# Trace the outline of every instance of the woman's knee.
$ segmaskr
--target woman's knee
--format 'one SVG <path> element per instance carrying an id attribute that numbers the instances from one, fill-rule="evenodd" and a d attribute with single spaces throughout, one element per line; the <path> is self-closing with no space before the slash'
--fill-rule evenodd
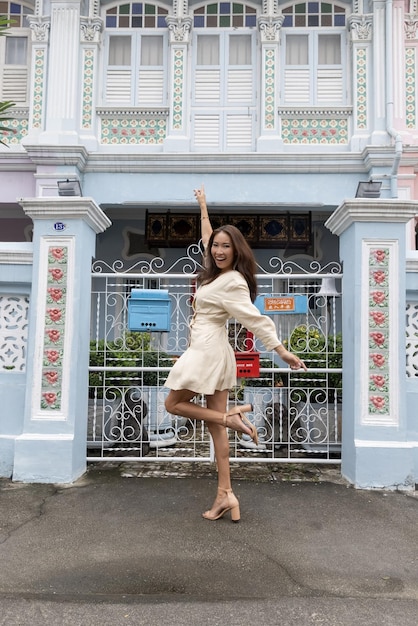
<path id="1" fill-rule="evenodd" d="M 164 400 L 165 409 L 170 413 L 176 415 L 176 403 L 170 395 Z"/>

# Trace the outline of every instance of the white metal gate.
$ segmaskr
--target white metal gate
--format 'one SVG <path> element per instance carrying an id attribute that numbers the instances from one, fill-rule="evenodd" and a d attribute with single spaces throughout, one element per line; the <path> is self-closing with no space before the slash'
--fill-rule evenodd
<path id="1" fill-rule="evenodd" d="M 201 254 L 198 246 L 190 246 L 187 255 L 165 269 L 163 260 L 141 261 L 127 268 L 119 260 L 111 266 L 99 261 L 94 263 L 92 277 L 92 313 L 89 380 L 88 460 L 193 461 L 214 460 L 213 446 L 207 429 L 203 422 L 172 416 L 165 411 L 164 402 L 167 392 L 164 383 L 173 362 L 188 346 L 188 322 L 192 312 L 191 306 Z M 293 372 L 273 353 L 268 352 L 235 321 L 229 323 L 230 342 L 236 352 L 254 350 L 260 352 L 260 375 L 256 378 L 242 377 L 230 394 L 230 404 L 251 402 L 254 406 L 253 419 L 258 429 L 259 445 L 255 445 L 247 436 L 230 432 L 230 461 L 339 463 L 341 442 L 342 356 L 341 321 L 341 268 L 336 262 L 323 267 L 313 261 L 306 267 L 272 257 L 268 269 L 260 267 L 257 277 L 260 294 L 283 307 L 282 311 L 273 313 L 279 337 L 289 349 L 300 354 L 309 368 L 307 373 Z M 127 304 L 132 288 L 168 290 L 171 303 L 170 332 L 130 332 L 127 325 Z M 286 305 L 301 297 L 307 308 L 295 313 L 286 311 Z M 204 404 L 204 397 L 196 396 L 195 402 Z"/>

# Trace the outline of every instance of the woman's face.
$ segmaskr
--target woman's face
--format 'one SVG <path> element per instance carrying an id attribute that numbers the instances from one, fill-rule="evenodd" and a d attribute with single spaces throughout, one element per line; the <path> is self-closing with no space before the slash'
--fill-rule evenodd
<path id="1" fill-rule="evenodd" d="M 211 254 L 218 269 L 222 272 L 228 271 L 233 268 L 234 260 L 234 250 L 230 236 L 222 231 L 215 235 L 213 241 L 211 249 Z"/>

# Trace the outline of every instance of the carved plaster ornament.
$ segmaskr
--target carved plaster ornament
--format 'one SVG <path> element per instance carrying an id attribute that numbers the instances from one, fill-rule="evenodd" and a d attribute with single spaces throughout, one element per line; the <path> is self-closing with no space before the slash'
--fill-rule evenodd
<path id="1" fill-rule="evenodd" d="M 371 16 L 359 15 L 352 15 L 349 19 L 350 28 L 353 40 L 371 40 L 372 36 L 372 20 Z"/>
<path id="2" fill-rule="evenodd" d="M 29 23 L 29 26 L 32 32 L 32 40 L 38 42 L 48 42 L 49 38 L 50 23 L 50 19 L 40 17 L 30 16 L 26 16 Z"/>
<path id="3" fill-rule="evenodd" d="M 100 34 L 103 29 L 103 20 L 100 18 L 81 18 L 80 29 L 81 27 L 81 42 L 96 42 L 100 41 Z"/>
<path id="4" fill-rule="evenodd" d="M 418 15 L 414 14 L 406 14 L 406 18 L 404 24 L 404 28 L 406 39 L 410 40 L 415 39 L 417 35 L 418 21 Z"/>
<path id="5" fill-rule="evenodd" d="M 171 16 L 167 16 L 166 21 L 170 34 L 170 42 L 182 42 L 187 43 L 189 40 L 189 34 L 191 29 L 192 21 L 191 17 L 185 17 L 179 18 Z"/>
<path id="6" fill-rule="evenodd" d="M 278 15 L 273 17 L 264 15 L 258 19 L 258 25 L 261 37 L 261 41 L 265 43 L 270 42 L 279 41 L 279 33 L 284 19 L 284 15 Z"/>

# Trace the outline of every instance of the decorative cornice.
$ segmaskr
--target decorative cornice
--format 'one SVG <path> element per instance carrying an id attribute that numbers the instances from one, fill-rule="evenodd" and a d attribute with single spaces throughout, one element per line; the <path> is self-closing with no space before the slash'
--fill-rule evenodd
<path id="1" fill-rule="evenodd" d="M 100 35 L 103 30 L 104 23 L 102 19 L 98 17 L 91 18 L 89 17 L 81 17 L 80 21 L 81 37 L 81 42 L 83 43 L 87 42 L 92 43 L 90 42 L 99 43 L 101 39 Z"/>
<path id="2" fill-rule="evenodd" d="M 385 199 L 376 199 L 354 198 L 343 202 L 325 223 L 325 226 L 334 234 L 339 236 L 350 226 L 355 222 L 406 223 L 418 213 L 418 201 L 410 200 L 410 201 L 391 198 Z"/>
<path id="3" fill-rule="evenodd" d="M 418 15 L 414 14 L 405 14 L 404 30 L 406 39 L 411 40 L 416 39 L 417 35 L 418 21 Z"/>
<path id="4" fill-rule="evenodd" d="M 369 14 L 365 15 L 352 14 L 348 19 L 348 27 L 351 34 L 352 41 L 371 41 L 372 35 L 373 15 Z"/>
<path id="5" fill-rule="evenodd" d="M 55 219 L 59 216 L 60 221 L 72 219 L 82 220 L 86 222 L 92 229 L 97 234 L 105 231 L 111 224 L 110 220 L 92 198 L 86 197 L 47 197 L 43 198 L 31 198 L 19 199 L 19 203 L 22 207 L 26 215 L 33 219 L 38 219 L 48 220 Z"/>
<path id="6" fill-rule="evenodd" d="M 0 265 L 8 264 L 21 265 L 32 265 L 33 261 L 33 244 L 29 242 L 24 243 L 20 244 L 13 243 L 13 249 L 8 249 L 8 244 L 4 243 L 0 244 Z M 19 247 L 21 248 L 19 251 Z"/>
<path id="7" fill-rule="evenodd" d="M 270 16 L 272 15 L 261 15 L 257 20 L 261 38 L 261 42 L 264 43 L 279 42 L 279 35 L 282 24 L 284 20 L 284 16 L 280 14 L 281 15 Z"/>
<path id="8" fill-rule="evenodd" d="M 102 107 L 96 108 L 96 112 L 98 116 L 114 117 L 118 117 L 128 115 L 133 115 L 137 117 L 167 117 L 169 113 L 169 108 L 162 107 L 156 108 L 123 107 L 113 108 L 115 107 Z"/>
<path id="9" fill-rule="evenodd" d="M 13 119 L 27 119 L 29 114 L 29 107 L 22 107 L 14 105 L 8 112 L 8 116 L 10 115 L 12 120 Z"/>
<path id="10" fill-rule="evenodd" d="M 51 22 L 50 21 L 50 17 L 41 17 L 28 15 L 27 19 L 29 23 L 29 26 L 32 32 L 32 41 L 38 42 L 42 42 L 47 43 L 49 39 L 49 34 Z"/>
<path id="11" fill-rule="evenodd" d="M 185 43 L 189 43 L 189 36 L 192 24 L 192 17 L 181 17 L 167 16 L 166 21 L 170 35 L 170 43 L 178 43 L 180 42 Z"/>
<path id="12" fill-rule="evenodd" d="M 83 171 L 87 162 L 88 152 L 84 146 L 42 145 L 25 145 L 24 146 L 30 160 L 38 165 L 69 165 L 76 166 L 79 171 Z"/>
<path id="13" fill-rule="evenodd" d="M 409 272 L 414 273 L 418 273 L 418 251 L 407 251 L 406 264 L 406 271 Z"/>
<path id="14" fill-rule="evenodd" d="M 363 154 L 344 152 L 328 152 L 313 149 L 309 154 L 298 151 L 282 153 L 265 153 L 245 154 L 239 153 L 217 154 L 193 153 L 189 154 L 147 153 L 118 152 L 118 154 L 110 153 L 91 153 L 84 172 L 111 172 L 144 173 L 151 172 L 156 173 L 167 172 L 174 173 L 186 171 L 196 173 L 226 173 L 239 171 L 243 173 L 302 173 L 306 174 L 313 173 L 355 173 L 363 177 L 368 177 L 369 173 L 375 162 L 386 167 L 392 167 L 394 155 L 394 148 L 389 146 L 381 147 L 379 151 L 369 156 L 367 150 Z"/>
<path id="15" fill-rule="evenodd" d="M 278 107 L 278 111 L 279 115 L 291 118 L 299 118 L 303 117 L 314 118 L 336 117 L 341 118 L 346 118 L 347 116 L 352 114 L 352 107 L 342 107 L 328 108 L 326 109 L 322 107 L 302 107 L 298 108 L 292 107 L 291 108 L 285 107 Z"/>

